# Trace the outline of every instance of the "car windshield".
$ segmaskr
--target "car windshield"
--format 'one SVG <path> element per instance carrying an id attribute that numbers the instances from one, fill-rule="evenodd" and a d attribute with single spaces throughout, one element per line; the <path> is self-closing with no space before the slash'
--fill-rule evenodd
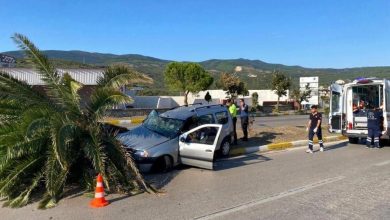
<path id="1" fill-rule="evenodd" d="M 177 136 L 182 127 L 184 123 L 184 121 L 177 119 L 167 118 L 159 116 L 157 112 L 156 111 L 152 111 L 144 122 L 143 125 L 148 129 L 166 137 L 172 138 Z"/>

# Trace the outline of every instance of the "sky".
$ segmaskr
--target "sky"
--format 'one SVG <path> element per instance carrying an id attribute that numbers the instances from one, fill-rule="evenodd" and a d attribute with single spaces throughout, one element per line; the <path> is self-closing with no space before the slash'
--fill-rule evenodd
<path id="1" fill-rule="evenodd" d="M 228 59 L 235 58 L 258 59 L 266 62 L 309 67 L 327 67 L 338 68 L 368 66 L 390 66 L 390 0 L 228 0 L 142 0 L 136 1 L 102 0 L 0 0 L 1 25 L 0 30 L 0 51 L 16 50 L 17 48 L 10 37 L 15 33 L 26 34 L 41 50 L 78 50 L 119 54 L 140 54 L 164 59 L 182 61 L 201 61 L 209 59 Z"/>

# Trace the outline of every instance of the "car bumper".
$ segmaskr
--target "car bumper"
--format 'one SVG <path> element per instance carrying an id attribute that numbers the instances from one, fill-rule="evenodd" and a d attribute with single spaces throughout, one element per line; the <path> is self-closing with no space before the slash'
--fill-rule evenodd
<path id="1" fill-rule="evenodd" d="M 138 169 L 142 172 L 150 172 L 152 170 L 152 166 L 153 166 L 157 159 L 158 158 L 150 158 L 152 157 L 146 158 L 138 158 L 133 156 L 134 158 L 134 160 L 137 165 Z"/>

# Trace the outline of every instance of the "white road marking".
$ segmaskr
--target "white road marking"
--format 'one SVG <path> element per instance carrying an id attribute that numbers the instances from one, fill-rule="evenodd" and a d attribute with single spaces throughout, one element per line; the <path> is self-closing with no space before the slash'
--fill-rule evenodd
<path id="1" fill-rule="evenodd" d="M 212 219 L 223 216 L 240 211 L 259 205 L 269 202 L 273 201 L 289 196 L 309 190 L 323 185 L 332 183 L 338 181 L 339 181 L 345 178 L 344 176 L 339 176 L 335 177 L 326 179 L 310 184 L 301 187 L 290 189 L 290 190 L 275 194 L 267 197 L 263 197 L 249 202 L 244 203 L 225 209 L 221 210 L 202 216 L 195 218 L 196 219 L 204 220 L 211 219 Z"/>
<path id="2" fill-rule="evenodd" d="M 380 163 L 374 164 L 374 166 L 384 166 L 390 164 L 390 160 L 386 160 L 388 161 L 384 161 Z"/>

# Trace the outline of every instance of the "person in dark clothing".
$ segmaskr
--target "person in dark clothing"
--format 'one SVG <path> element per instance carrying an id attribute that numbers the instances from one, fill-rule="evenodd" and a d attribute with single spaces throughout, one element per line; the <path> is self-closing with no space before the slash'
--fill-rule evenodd
<path id="1" fill-rule="evenodd" d="M 244 141 L 248 141 L 248 133 L 249 115 L 249 108 L 247 104 L 246 105 L 244 99 L 240 99 L 240 112 L 241 126 L 243 131 L 244 137 L 240 139 L 242 139 Z"/>
<path id="2" fill-rule="evenodd" d="M 372 148 L 372 140 L 374 143 L 374 147 L 376 148 L 380 148 L 379 139 L 380 139 L 381 131 L 381 120 L 383 117 L 383 112 L 379 109 L 375 109 L 377 110 L 370 109 L 367 113 L 367 121 L 368 135 L 366 141 L 366 147 L 368 148 Z"/>
<path id="3" fill-rule="evenodd" d="M 305 151 L 308 153 L 313 153 L 313 141 L 314 135 L 317 135 L 319 144 L 320 144 L 320 151 L 322 152 L 324 151 L 324 147 L 322 137 L 322 131 L 321 127 L 322 119 L 322 115 L 317 110 L 317 106 L 315 105 L 314 104 L 311 108 L 311 113 L 309 119 L 309 121 L 307 127 L 309 141 L 308 145 L 308 149 Z"/>

